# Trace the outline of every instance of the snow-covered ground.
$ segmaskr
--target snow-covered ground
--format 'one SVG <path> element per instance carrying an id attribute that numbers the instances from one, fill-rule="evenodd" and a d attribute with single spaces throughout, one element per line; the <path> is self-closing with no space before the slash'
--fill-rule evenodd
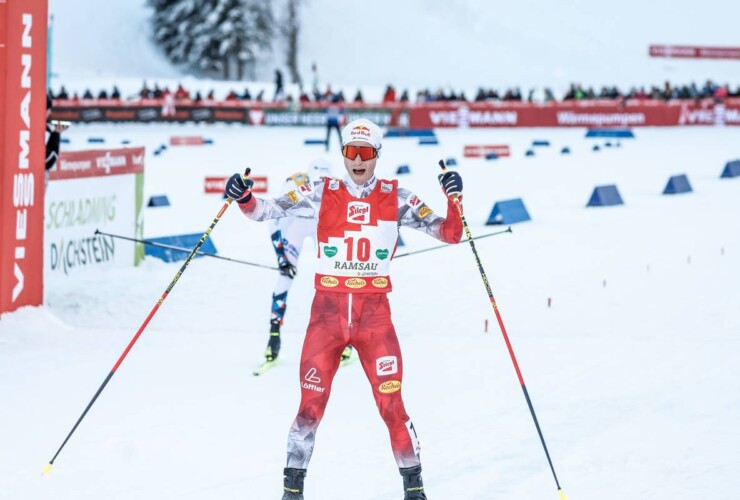
<path id="1" fill-rule="evenodd" d="M 465 184 L 465 212 L 474 236 L 499 229 L 484 225 L 495 201 L 521 196 L 534 220 L 513 226 L 513 234 L 491 237 L 477 243 L 561 483 L 570 500 L 734 498 L 740 486 L 740 429 L 740 375 L 738 371 L 740 244 L 740 179 L 719 179 L 725 161 L 740 157 L 738 130 L 730 128 L 636 129 L 637 138 L 594 153 L 582 130 L 439 130 L 440 146 L 417 146 L 413 139 L 387 139 L 377 173 L 390 178 L 401 163 L 412 169 L 399 179 L 438 211 L 445 207 L 436 179 L 438 159 L 456 156 Z M 117 268 L 47 281 L 45 307 L 23 309 L 0 319 L 0 499 L 278 499 L 287 433 L 299 401 L 297 364 L 311 299 L 312 252 L 306 250 L 289 301 L 283 340 L 284 363 L 263 377 L 252 377 L 267 340 L 270 300 L 275 272 L 207 258 L 194 260 L 46 476 L 40 473 L 180 266 L 149 259 L 139 268 Z M 425 484 L 431 500 L 535 500 L 557 497 L 555 485 L 469 247 L 463 244 L 401 259 L 393 265 L 394 291 L 390 296 L 405 363 L 404 399 L 422 441 Z M 145 193 L 169 195 L 172 207 L 145 210 L 146 236 L 205 231 L 223 202 L 219 196 L 202 194 L 203 176 L 232 174 L 248 166 L 278 186 L 281 178 L 324 154 L 303 144 L 303 139 L 322 135 L 322 129 L 300 129 L 145 125 L 81 126 L 70 128 L 65 149 L 84 148 L 88 135 L 104 136 L 110 145 L 124 139 L 147 146 Z M 391 500 L 401 498 L 401 485 L 384 428 L 359 363 L 338 373 L 306 482 L 306 499 Z M 267 225 L 251 222 L 232 206 L 212 234 L 221 255 L 273 265 Z M 493 161 L 462 159 L 463 144 L 511 144 L 512 157 Z M 618 185 L 626 205 L 607 208 L 584 208 L 595 185 Z M 171 148 L 158 157 L 150 152 L 172 135 L 201 134 L 214 140 L 211 146 Z M 660 195 L 670 175 L 687 173 L 695 192 L 672 196 Z M 402 230 L 406 251 L 438 244 L 424 235 Z M 552 141 L 533 158 L 523 156 L 534 138 Z M 341 173 L 339 154 L 332 155 L 336 174 Z M 567 144 L 570 157 L 558 153 Z"/>
<path id="2" fill-rule="evenodd" d="M 377 173 L 390 178 L 401 163 L 412 168 L 400 181 L 439 211 L 445 207 L 436 179 L 438 159 L 456 156 L 465 182 L 465 209 L 474 236 L 500 228 L 484 225 L 495 201 L 521 197 L 534 220 L 513 226 L 514 233 L 480 240 L 477 246 L 515 350 L 561 484 L 571 500 L 734 498 L 740 487 L 740 378 L 737 366 L 740 299 L 740 180 L 719 180 L 725 161 L 740 157 L 737 128 L 637 129 L 637 138 L 595 153 L 582 130 L 439 130 L 440 146 L 417 146 L 413 139 L 387 139 Z M 283 336 L 284 363 L 261 378 L 251 376 L 267 341 L 270 300 L 275 272 L 207 258 L 194 260 L 46 476 L 41 472 L 180 266 L 149 259 L 137 268 L 78 273 L 47 280 L 44 307 L 23 309 L 0 318 L 0 500 L 125 500 L 278 499 L 287 434 L 299 401 L 297 364 L 311 300 L 312 252 L 306 250 L 290 299 Z M 735 62 L 649 59 L 649 43 L 734 46 L 738 2 L 699 9 L 687 0 L 649 3 L 633 0 L 597 8 L 590 2 L 544 5 L 530 0 L 516 3 L 378 1 L 370 5 L 314 0 L 304 3 L 301 62 L 303 78 L 310 83 L 310 63 L 318 62 L 320 82 L 377 100 L 387 83 L 399 89 L 448 86 L 461 89 L 547 86 L 560 91 L 571 82 L 619 85 L 702 82 L 739 83 Z M 393 266 L 395 289 L 390 298 L 405 360 L 404 399 L 422 441 L 425 484 L 431 500 L 536 500 L 557 497 L 555 485 L 469 247 L 465 244 L 399 259 Z M 90 135 L 147 146 L 145 194 L 169 194 L 172 207 L 146 210 L 145 233 L 148 237 L 205 231 L 223 202 L 218 195 L 202 195 L 203 177 L 251 169 L 270 177 L 273 186 L 324 153 L 303 145 L 303 139 L 322 137 L 323 129 L 148 125 L 74 125 L 64 150 L 83 149 Z M 51 0 L 53 87 L 137 90 L 143 80 L 199 88 L 240 89 L 242 84 L 195 80 L 168 64 L 148 40 L 146 0 L 108 0 L 103 8 L 91 0 Z M 385 431 L 358 363 L 338 373 L 306 483 L 307 500 L 393 500 L 401 497 L 401 484 Z M 233 206 L 212 232 L 221 255 L 273 265 L 268 225 L 250 222 Z M 462 160 L 463 144 L 511 144 L 513 157 L 496 161 Z M 584 208 L 595 185 L 617 183 L 626 205 L 612 208 Z M 161 157 L 151 153 L 172 135 L 198 134 L 215 140 L 212 146 L 168 149 Z M 676 196 L 660 195 L 669 176 L 686 172 L 695 192 Z M 402 230 L 406 251 L 438 244 L 424 235 Z M 252 88 L 270 88 L 275 63 L 266 64 Z M 524 158 L 533 139 L 549 139 L 553 145 Z M 330 156 L 339 175 L 341 160 Z M 566 144 L 574 154 L 558 154 Z"/>

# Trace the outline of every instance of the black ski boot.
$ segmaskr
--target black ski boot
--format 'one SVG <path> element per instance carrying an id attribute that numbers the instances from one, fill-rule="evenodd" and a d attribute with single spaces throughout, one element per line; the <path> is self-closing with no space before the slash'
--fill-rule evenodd
<path id="1" fill-rule="evenodd" d="M 427 500 L 424 490 L 421 474 L 421 465 L 407 468 L 400 468 L 399 470 L 403 478 L 404 490 L 404 500 Z"/>
<path id="2" fill-rule="evenodd" d="M 290 468 L 284 468 L 284 493 L 281 500 L 304 500 L 303 492 L 304 480 L 307 472 L 306 469 Z"/>

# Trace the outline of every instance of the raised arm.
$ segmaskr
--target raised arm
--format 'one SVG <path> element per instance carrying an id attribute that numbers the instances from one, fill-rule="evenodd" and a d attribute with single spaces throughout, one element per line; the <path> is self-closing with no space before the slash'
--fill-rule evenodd
<path id="1" fill-rule="evenodd" d="M 253 182 L 250 178 L 244 178 L 239 174 L 234 174 L 226 183 L 225 195 L 231 197 L 238 203 L 241 210 L 246 216 L 253 220 L 260 221 L 290 216 L 307 217 L 317 216 L 323 191 L 323 185 L 320 181 L 311 185 L 307 184 L 276 198 L 258 198 L 251 193 Z"/>
<path id="2" fill-rule="evenodd" d="M 398 188 L 398 215 L 399 225 L 413 228 L 423 232 L 441 241 L 448 243 L 458 243 L 462 236 L 462 223 L 454 202 L 448 195 L 447 200 L 447 213 L 444 218 L 437 214 L 413 193 L 406 189 Z"/>

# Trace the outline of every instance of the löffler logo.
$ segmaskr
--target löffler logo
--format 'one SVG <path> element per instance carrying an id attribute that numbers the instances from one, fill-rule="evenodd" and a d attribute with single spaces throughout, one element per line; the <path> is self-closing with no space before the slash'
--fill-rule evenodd
<path id="1" fill-rule="evenodd" d="M 321 381 L 320 377 L 317 376 L 317 371 L 315 368 L 311 368 L 306 374 L 304 378 L 305 378 L 306 381 L 314 383 L 320 383 Z"/>
<path id="2" fill-rule="evenodd" d="M 318 385 L 316 385 L 321 383 L 321 378 L 317 376 L 317 370 L 314 368 L 310 368 L 304 377 L 304 380 L 301 384 L 302 388 L 322 393 L 325 392 L 325 388 Z"/>

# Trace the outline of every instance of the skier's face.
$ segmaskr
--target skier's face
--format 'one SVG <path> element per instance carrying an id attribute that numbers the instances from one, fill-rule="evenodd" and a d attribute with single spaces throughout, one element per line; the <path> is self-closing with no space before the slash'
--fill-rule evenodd
<path id="1" fill-rule="evenodd" d="M 367 160 L 362 160 L 361 156 L 357 154 L 354 159 L 343 157 L 345 167 L 350 177 L 355 184 L 361 185 L 368 181 L 374 174 L 377 160 L 377 156 Z M 354 141 L 347 144 L 349 146 L 367 147 L 368 143 L 361 141 Z"/>

